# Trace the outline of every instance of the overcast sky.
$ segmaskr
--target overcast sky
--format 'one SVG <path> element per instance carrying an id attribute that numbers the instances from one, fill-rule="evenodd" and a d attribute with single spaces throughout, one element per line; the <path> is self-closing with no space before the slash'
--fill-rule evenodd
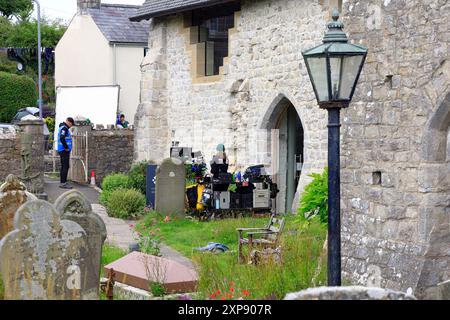
<path id="1" fill-rule="evenodd" d="M 76 12 L 77 8 L 77 0 L 40 0 L 41 8 L 41 14 L 52 19 L 62 19 L 68 23 Z M 115 3 L 126 4 L 141 5 L 145 0 L 102 0 L 102 3 Z"/>

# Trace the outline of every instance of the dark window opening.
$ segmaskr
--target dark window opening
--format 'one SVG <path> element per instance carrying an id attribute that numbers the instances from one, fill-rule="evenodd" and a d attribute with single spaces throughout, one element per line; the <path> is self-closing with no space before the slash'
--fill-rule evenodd
<path id="1" fill-rule="evenodd" d="M 224 58 L 228 56 L 229 45 L 229 29 L 234 28 L 234 13 L 240 10 L 240 3 L 232 3 L 227 5 L 223 5 L 219 7 L 205 8 L 192 12 L 192 26 L 199 26 L 197 43 L 204 43 L 204 56 L 205 60 L 204 63 L 205 67 L 204 74 L 206 76 L 218 75 L 223 64 Z"/>
<path id="2" fill-rule="evenodd" d="M 375 171 L 377 172 L 373 172 L 372 177 L 373 186 L 374 185 L 381 185 L 382 183 L 382 175 L 381 171 Z"/>

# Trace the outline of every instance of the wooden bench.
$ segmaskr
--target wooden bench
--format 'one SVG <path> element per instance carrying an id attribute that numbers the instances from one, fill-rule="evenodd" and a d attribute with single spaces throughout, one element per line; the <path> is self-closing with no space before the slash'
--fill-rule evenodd
<path id="1" fill-rule="evenodd" d="M 285 218 L 279 218 L 278 219 L 276 215 L 272 215 L 268 224 L 265 228 L 242 228 L 236 229 L 239 235 L 238 246 L 238 263 L 243 263 L 242 245 L 249 245 L 249 253 L 251 253 L 254 247 L 258 247 L 260 249 L 270 248 L 275 249 L 278 245 L 282 231 L 283 231 L 285 223 Z"/>

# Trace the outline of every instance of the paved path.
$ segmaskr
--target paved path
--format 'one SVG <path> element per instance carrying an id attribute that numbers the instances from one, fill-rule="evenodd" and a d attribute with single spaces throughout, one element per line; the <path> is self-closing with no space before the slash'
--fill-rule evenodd
<path id="1" fill-rule="evenodd" d="M 67 189 L 63 189 L 59 188 L 60 182 L 57 180 L 45 177 L 44 189 L 48 196 L 48 202 L 54 203 L 58 197 L 69 190 Z M 97 204 L 99 203 L 98 199 L 99 193 L 96 189 L 93 188 L 88 185 L 83 185 L 74 183 L 70 183 L 73 187 L 83 193 L 92 204 Z"/>

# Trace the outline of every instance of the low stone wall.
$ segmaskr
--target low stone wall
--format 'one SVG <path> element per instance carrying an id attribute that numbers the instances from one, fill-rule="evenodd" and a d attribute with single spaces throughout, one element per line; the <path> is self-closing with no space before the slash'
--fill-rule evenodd
<path id="1" fill-rule="evenodd" d="M 410 294 L 391 290 L 387 290 L 380 288 L 373 288 L 358 286 L 353 286 L 349 287 L 330 287 L 310 288 L 300 292 L 288 294 L 284 300 L 416 300 L 416 298 Z"/>
<path id="2" fill-rule="evenodd" d="M 9 174 L 20 175 L 21 171 L 20 140 L 20 136 L 16 127 L 11 127 L 11 129 L 7 128 L 0 128 L 0 181 L 4 181 Z"/>
<path id="3" fill-rule="evenodd" d="M 133 163 L 134 137 L 134 131 L 129 129 L 108 129 L 106 130 L 91 130 L 89 138 L 89 173 L 94 169 L 97 183 L 100 186 L 104 177 L 112 173 L 125 173 L 129 171 Z"/>

